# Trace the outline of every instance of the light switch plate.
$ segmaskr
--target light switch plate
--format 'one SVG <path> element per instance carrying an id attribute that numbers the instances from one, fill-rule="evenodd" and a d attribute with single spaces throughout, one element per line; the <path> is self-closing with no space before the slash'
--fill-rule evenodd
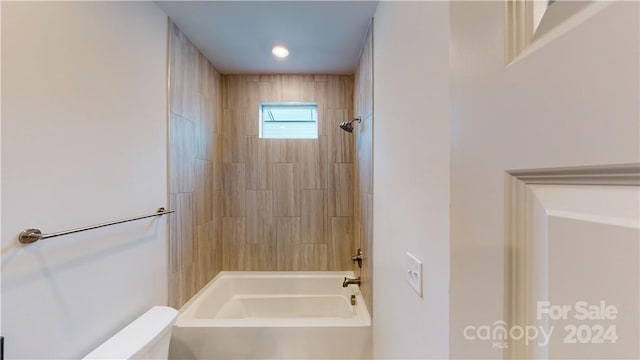
<path id="1" fill-rule="evenodd" d="M 422 262 L 414 256 L 408 252 L 406 252 L 406 277 L 409 284 L 417 293 L 422 298 Z"/>

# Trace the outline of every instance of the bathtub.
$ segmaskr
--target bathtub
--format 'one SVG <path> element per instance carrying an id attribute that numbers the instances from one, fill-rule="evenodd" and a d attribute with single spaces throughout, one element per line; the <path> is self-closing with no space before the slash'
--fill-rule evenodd
<path id="1" fill-rule="evenodd" d="M 341 287 L 344 276 L 353 277 L 353 272 L 221 272 L 189 301 L 180 310 L 173 332 L 170 349 L 170 359 L 363 359 L 371 357 L 371 319 L 358 286 Z M 355 295 L 357 305 L 351 305 L 351 295 Z"/>

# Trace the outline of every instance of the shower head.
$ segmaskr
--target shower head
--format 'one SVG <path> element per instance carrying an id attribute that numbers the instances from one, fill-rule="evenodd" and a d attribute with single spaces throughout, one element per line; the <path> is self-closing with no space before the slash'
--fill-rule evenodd
<path id="1" fill-rule="evenodd" d="M 343 122 L 339 124 L 340 128 L 350 133 L 354 132 L 353 131 L 353 122 L 357 121 L 359 123 L 361 122 L 361 118 L 359 117 L 347 122 Z"/>
<path id="2" fill-rule="evenodd" d="M 353 131 L 353 126 L 351 122 L 343 122 L 338 126 L 344 130 L 350 133 L 354 132 Z"/>

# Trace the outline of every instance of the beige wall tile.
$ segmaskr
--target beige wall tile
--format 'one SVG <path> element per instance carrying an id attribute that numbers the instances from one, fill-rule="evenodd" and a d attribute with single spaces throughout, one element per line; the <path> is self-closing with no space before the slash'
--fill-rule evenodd
<path id="1" fill-rule="evenodd" d="M 349 191 L 341 190 L 327 190 L 329 195 L 329 216 L 353 216 L 353 192 Z"/>
<path id="2" fill-rule="evenodd" d="M 169 274 L 168 279 L 168 305 L 175 308 L 180 308 L 182 304 L 180 302 L 180 276 L 179 272 L 174 274 Z"/>
<path id="3" fill-rule="evenodd" d="M 300 259 L 301 257 L 299 271 L 325 271 L 329 270 L 328 261 L 328 244 L 301 244 L 300 246 L 301 250 Z"/>
<path id="4" fill-rule="evenodd" d="M 283 244 L 278 244 L 276 251 L 277 251 L 277 271 L 300 271 L 302 267 L 301 262 L 301 244 L 292 244 L 287 243 Z"/>
<path id="5" fill-rule="evenodd" d="M 364 254 L 363 257 L 363 266 L 361 271 L 363 284 L 362 288 L 363 294 L 368 305 L 372 305 L 372 291 L 371 286 L 372 282 L 373 256 L 373 194 L 366 194 L 366 199 L 364 202 L 364 208 L 362 214 L 362 229 L 363 233 L 361 242 L 355 248 L 361 248 Z"/>
<path id="6" fill-rule="evenodd" d="M 194 255 L 195 225 L 195 205 L 193 199 L 192 193 L 182 193 L 178 194 L 175 194 L 175 209 L 176 211 L 173 215 L 177 217 L 176 238 L 179 245 L 179 252 L 182 264 L 181 270 L 183 269 L 194 260 Z"/>
<path id="7" fill-rule="evenodd" d="M 241 258 L 240 268 L 244 271 L 277 271 L 276 258 L 276 250 L 275 246 L 252 244 L 246 244 L 243 250 L 244 254 Z"/>
<path id="8" fill-rule="evenodd" d="M 272 189 L 272 173 L 273 169 L 272 162 L 272 154 L 270 146 L 271 144 L 268 139 L 263 139 L 253 136 L 249 136 L 247 139 L 248 154 L 246 171 L 247 173 L 246 185 L 247 189 Z"/>
<path id="9" fill-rule="evenodd" d="M 185 210 L 170 221 L 169 263 L 170 267 L 170 303 L 181 305 L 222 268 L 233 270 L 323 270 L 330 268 L 331 260 L 346 251 L 347 265 L 351 248 L 357 243 L 352 239 L 347 250 L 343 240 L 354 236 L 353 226 L 327 217 L 366 212 L 359 203 L 354 207 L 352 182 L 367 178 L 371 172 L 371 145 L 363 142 L 363 152 L 356 157 L 353 150 L 355 136 L 344 132 L 337 127 L 338 122 L 351 120 L 353 108 L 353 77 L 338 75 L 242 75 L 220 76 L 215 69 L 172 23 L 170 30 L 169 48 L 170 74 L 170 190 L 170 203 Z M 258 140 L 258 107 L 261 102 L 280 102 L 284 101 L 317 102 L 319 114 L 319 139 L 311 142 L 294 140 Z M 366 99 L 358 92 L 358 107 L 368 104 Z M 355 171 L 348 169 L 356 159 L 362 165 Z M 367 238 L 364 223 L 359 237 Z M 372 191 L 372 187 L 365 185 L 361 189 Z"/>
<path id="10" fill-rule="evenodd" d="M 224 185 L 223 190 L 224 197 L 223 202 L 223 215 L 229 217 L 243 217 L 245 214 L 245 164 L 228 163 L 223 165 L 223 169 L 224 173 L 223 180 Z"/>
<path id="11" fill-rule="evenodd" d="M 222 236 L 224 240 L 223 247 L 223 270 L 240 270 L 241 266 L 244 262 L 244 247 L 246 243 L 245 230 L 245 218 L 241 217 L 224 217 L 222 220 Z"/>
<path id="12" fill-rule="evenodd" d="M 200 288 L 206 284 L 213 276 L 213 268 L 214 264 L 213 259 L 213 250 L 215 238 L 215 225 L 213 221 L 208 223 L 196 226 L 196 239 L 195 243 L 196 265 L 195 271 L 196 281 L 196 288 Z"/>
<path id="13" fill-rule="evenodd" d="M 264 83 L 256 82 L 249 82 L 248 85 L 248 105 L 245 112 L 245 119 L 246 135 L 253 136 L 259 136 L 260 111 L 260 107 L 261 103 L 265 102 L 262 97 L 262 88 Z"/>
<path id="14" fill-rule="evenodd" d="M 195 221 L 198 225 L 210 222 L 213 220 L 214 212 L 214 202 L 215 198 L 213 194 L 214 189 L 213 184 L 214 173 L 213 168 L 213 164 L 211 161 L 196 159 L 195 162 L 195 185 L 193 195 L 194 195 L 195 209 Z"/>
<path id="15" fill-rule="evenodd" d="M 169 89 L 170 93 L 169 100 L 169 106 L 172 112 L 177 114 L 181 114 L 182 103 L 182 96 L 176 96 L 183 93 L 183 82 L 184 74 L 182 74 L 184 66 L 182 63 L 182 57 L 180 51 L 180 38 L 179 34 L 180 32 L 175 24 L 170 23 L 169 28 L 169 64 L 170 68 L 169 77 Z"/>
<path id="16" fill-rule="evenodd" d="M 302 77 L 299 75 L 290 75 L 286 76 L 280 75 L 279 79 L 282 85 L 283 101 L 288 102 L 298 102 L 302 101 Z"/>
<path id="17" fill-rule="evenodd" d="M 290 244 L 294 245 L 296 244 L 300 244 L 300 217 L 276 217 L 277 228 L 276 235 L 278 245 L 279 244 Z"/>
<path id="18" fill-rule="evenodd" d="M 192 263 L 187 266 L 181 271 L 180 276 L 181 300 L 181 306 L 185 303 L 195 294 L 197 288 L 196 282 L 195 269 L 195 265 L 196 264 Z"/>
<path id="19" fill-rule="evenodd" d="M 169 173 L 170 185 L 169 206 L 177 212 L 169 216 L 169 304 L 179 308 L 198 290 L 222 269 L 221 217 L 222 213 L 222 144 L 221 79 L 215 69 L 175 25 L 171 23 L 169 35 L 169 56 L 170 78 L 169 101 L 170 106 L 169 159 Z"/>
<path id="20" fill-rule="evenodd" d="M 327 189 L 327 168 L 328 164 L 327 155 L 327 136 L 321 136 L 316 140 L 305 140 L 300 142 L 299 149 L 301 189 Z"/>
<path id="21" fill-rule="evenodd" d="M 215 86 L 212 90 L 214 93 L 211 95 L 214 100 L 214 126 L 213 128 L 215 133 L 222 134 L 223 117 L 222 94 L 222 78 L 217 72 L 214 76 L 215 80 Z"/>
<path id="22" fill-rule="evenodd" d="M 273 246 L 274 236 L 272 190 L 248 190 L 246 193 L 246 242 L 249 244 L 257 244 L 265 246 Z"/>
<path id="23" fill-rule="evenodd" d="M 212 136 L 214 141 L 213 150 L 212 160 L 214 172 L 213 175 L 213 188 L 216 190 L 222 190 L 223 183 L 222 179 L 223 179 L 222 163 L 223 164 L 222 158 L 223 158 L 222 154 L 223 150 L 222 141 L 222 133 L 214 133 Z"/>
<path id="24" fill-rule="evenodd" d="M 331 163 L 332 175 L 329 179 L 329 188 L 338 190 L 351 189 L 353 188 L 353 164 L 347 163 Z"/>
<path id="25" fill-rule="evenodd" d="M 263 75 L 260 75 L 260 84 L 259 82 L 260 90 L 261 102 L 283 102 L 282 89 L 280 85 L 277 81 L 277 75 L 268 75 L 267 77 L 263 77 Z M 263 80 L 263 78 L 266 79 L 268 80 Z"/>
<path id="26" fill-rule="evenodd" d="M 363 192 L 372 193 L 373 189 L 373 143 L 373 136 L 372 132 L 373 120 L 372 113 L 363 118 L 362 126 L 359 126 L 355 135 L 358 145 L 357 151 L 354 157 L 357 163 L 357 174 L 360 180 L 358 184 Z"/>
<path id="27" fill-rule="evenodd" d="M 329 216 L 353 216 L 353 164 L 333 163 L 330 168 L 331 169 L 331 173 L 329 177 L 328 204 L 329 207 L 328 212 Z"/>
<path id="28" fill-rule="evenodd" d="M 226 92 L 226 96 L 222 97 L 225 102 L 223 105 L 224 109 L 240 108 L 244 109 L 248 106 L 247 87 L 247 83 L 245 75 L 235 75 L 233 76 L 223 76 L 226 80 L 225 84 L 225 88 L 223 88 L 223 92 Z"/>
<path id="29" fill-rule="evenodd" d="M 277 270 L 282 271 L 297 271 L 300 267 L 300 217 L 278 217 L 276 221 L 277 223 L 277 255 Z"/>
<path id="30" fill-rule="evenodd" d="M 216 217 L 214 221 L 215 227 L 214 231 L 215 237 L 214 245 L 213 250 L 213 258 L 214 264 L 213 272 L 214 270 L 213 276 L 215 277 L 218 272 L 219 271 L 223 270 L 224 263 L 223 258 L 224 249 L 223 232 L 223 217 Z M 220 197 L 222 196 L 220 193 Z"/>
<path id="31" fill-rule="evenodd" d="M 192 43 L 183 35 L 181 35 L 180 40 L 182 62 L 181 63 L 181 77 L 183 83 L 182 90 L 181 111 L 179 114 L 184 117 L 190 119 L 194 119 L 196 110 L 196 95 L 197 95 L 195 74 L 196 62 L 196 50 Z"/>
<path id="32" fill-rule="evenodd" d="M 301 75 L 300 75 L 303 82 L 313 82 L 315 77 L 315 75 L 311 74 L 303 74 Z"/>
<path id="33" fill-rule="evenodd" d="M 351 263 L 350 259 L 352 255 L 351 243 L 353 228 L 353 221 L 352 217 L 330 217 L 330 226 L 329 251 L 332 255 L 329 259 L 328 264 L 329 270 L 351 270 Z"/>
<path id="34" fill-rule="evenodd" d="M 274 216 L 300 216 L 300 194 L 299 185 L 298 164 L 292 163 L 274 163 Z"/>
<path id="35" fill-rule="evenodd" d="M 210 160 L 213 153 L 213 139 L 212 135 L 214 131 L 214 110 L 213 99 L 205 97 L 202 95 L 196 95 L 198 110 L 194 119 L 195 130 L 194 134 L 195 138 L 194 148 L 196 158 Z"/>
<path id="36" fill-rule="evenodd" d="M 186 37 L 179 30 L 173 23 L 170 29 L 171 33 L 170 40 L 170 59 L 171 63 L 170 82 L 170 103 L 171 111 L 178 115 L 190 118 L 193 113 L 196 92 L 195 85 L 195 50 Z"/>
<path id="37" fill-rule="evenodd" d="M 244 114 L 245 109 L 230 108 L 223 111 L 223 163 L 241 163 L 245 161 L 246 157 L 246 134 Z"/>
<path id="38" fill-rule="evenodd" d="M 325 216 L 324 205 L 324 190 L 302 190 L 301 213 L 301 243 L 325 243 L 324 230 L 324 220 Z"/>
<path id="39" fill-rule="evenodd" d="M 178 236 L 178 222 L 179 220 L 177 212 L 169 216 L 169 243 L 168 250 L 169 274 L 174 275 L 178 273 L 182 267 L 182 257 L 181 252 L 180 239 Z M 169 194 L 169 208 L 175 210 L 177 206 L 176 195 L 174 194 Z M 177 277 L 175 281 L 179 281 Z"/>
<path id="40" fill-rule="evenodd" d="M 349 91 L 348 85 L 349 81 L 347 76 L 332 75 L 328 77 L 328 105 L 327 103 L 329 109 L 344 109 L 348 108 L 348 97 L 351 97 L 352 95 Z"/>
<path id="41" fill-rule="evenodd" d="M 223 191 L 221 190 L 214 190 L 213 192 L 212 190 L 212 195 L 213 199 L 211 200 L 213 204 L 212 203 L 213 220 L 220 220 L 224 215 L 223 206 L 224 198 Z"/>
<path id="42" fill-rule="evenodd" d="M 169 157 L 170 177 L 169 191 L 173 193 L 185 192 L 189 192 L 193 191 L 194 185 L 194 163 L 195 159 L 194 136 L 194 127 L 192 122 L 174 113 L 170 113 L 169 126 L 171 136 L 169 140 Z"/>
<path id="43" fill-rule="evenodd" d="M 221 240 L 226 253 L 240 252 L 225 262 L 225 269 L 234 270 L 269 269 L 292 270 L 318 270 L 327 268 L 331 254 L 329 244 L 330 222 L 328 216 L 330 207 L 333 215 L 354 215 L 352 184 L 343 188 L 336 185 L 329 195 L 329 179 L 332 175 L 334 183 L 340 184 L 355 180 L 353 171 L 346 173 L 346 166 L 353 167 L 353 135 L 344 133 L 337 127 L 339 122 L 351 119 L 353 99 L 337 99 L 352 96 L 353 77 L 338 75 L 222 75 L 223 89 L 224 124 L 222 132 L 224 173 L 223 189 L 224 195 L 224 216 L 246 217 L 246 241 L 240 246 L 223 234 Z M 288 102 L 316 102 L 318 106 L 318 123 L 320 138 L 315 140 L 258 139 L 259 105 L 266 102 Z M 245 164 L 245 183 L 232 183 L 240 176 L 238 167 L 228 167 L 229 163 Z M 242 207 L 234 206 L 232 198 L 241 198 L 237 191 L 244 186 L 245 202 Z M 272 223 L 266 214 L 267 193 L 271 188 Z M 293 229 L 295 241 L 283 236 L 287 223 Z M 238 142 L 246 141 L 244 153 L 238 147 Z M 341 163 L 334 176 L 333 163 Z M 310 262 L 303 265 L 304 255 Z M 240 112 L 244 121 L 240 124 Z M 269 233 L 275 241 L 269 241 Z"/>
<path id="44" fill-rule="evenodd" d="M 318 81 L 314 82 L 314 100 L 317 104 L 318 108 L 318 131 L 319 135 L 327 135 L 328 122 L 329 122 L 327 110 L 328 108 L 328 83 L 325 79 L 325 81 Z"/>
<path id="45" fill-rule="evenodd" d="M 355 237 L 353 243 L 352 251 L 360 247 L 363 252 L 363 263 L 360 271 L 362 292 L 370 312 L 373 310 L 371 285 L 372 281 L 372 234 L 373 226 L 372 222 L 373 196 L 373 129 L 374 121 L 372 112 L 373 92 L 372 35 L 369 33 L 360 57 L 354 81 L 355 115 L 362 117 L 363 121 L 354 131 L 354 138 L 358 145 L 355 150 L 355 180 L 354 185 L 355 204 L 354 213 Z"/>
<path id="46" fill-rule="evenodd" d="M 299 86 L 300 86 L 300 96 L 299 101 L 304 102 L 314 102 L 316 101 L 315 92 L 315 84 L 312 79 L 310 82 L 308 79 L 303 77 L 301 82 Z"/>
<path id="47" fill-rule="evenodd" d="M 195 89 L 198 95 L 204 96 L 205 92 L 205 87 L 207 84 L 207 68 L 208 62 L 206 58 L 202 56 L 196 47 L 196 66 L 195 73 L 196 87 Z"/>
<path id="48" fill-rule="evenodd" d="M 280 163 L 296 163 L 299 161 L 298 156 L 298 147 L 299 143 L 304 140 L 284 139 L 265 139 L 269 142 L 272 155 L 272 161 Z"/>

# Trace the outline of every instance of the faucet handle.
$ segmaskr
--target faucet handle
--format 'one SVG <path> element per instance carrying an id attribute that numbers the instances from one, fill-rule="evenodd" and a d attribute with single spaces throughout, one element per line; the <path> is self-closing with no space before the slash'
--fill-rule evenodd
<path id="1" fill-rule="evenodd" d="M 351 257 L 352 263 L 357 263 L 359 268 L 363 267 L 362 266 L 363 257 L 361 249 L 357 249 L 357 254 Z"/>

